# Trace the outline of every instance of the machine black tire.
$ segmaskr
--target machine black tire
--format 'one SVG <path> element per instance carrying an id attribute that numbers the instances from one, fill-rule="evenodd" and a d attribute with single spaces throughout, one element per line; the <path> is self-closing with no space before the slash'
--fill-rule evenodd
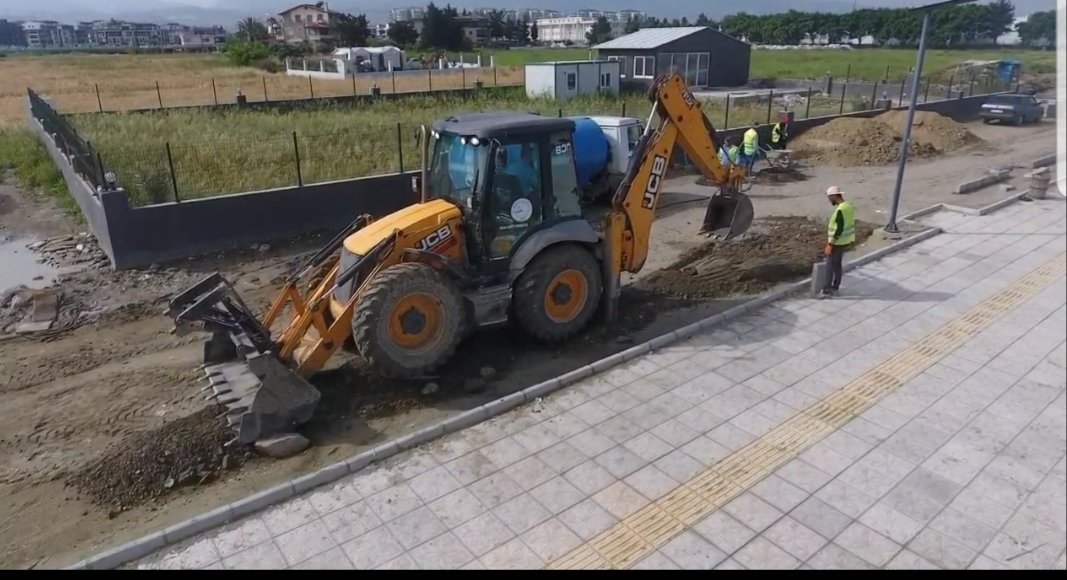
<path id="1" fill-rule="evenodd" d="M 513 312 L 519 326 L 534 337 L 547 342 L 557 342 L 571 337 L 583 330 L 594 316 L 599 306 L 603 288 L 599 263 L 589 251 L 577 245 L 567 244 L 545 250 L 532 261 L 516 281 L 513 292 Z M 564 321 L 553 320 L 546 306 L 550 285 L 561 276 L 569 276 L 573 279 L 584 279 L 585 301 L 571 318 Z"/>
<path id="2" fill-rule="evenodd" d="M 467 323 L 463 299 L 458 289 L 444 274 L 423 263 L 401 263 L 382 270 L 367 284 L 353 314 L 352 333 L 357 350 L 372 365 L 388 376 L 410 378 L 425 375 L 448 360 L 453 354 L 465 334 Z M 413 296 L 421 296 L 423 301 L 430 300 L 435 303 L 439 320 L 431 343 L 414 351 L 407 351 L 392 338 L 390 316 L 402 301 Z"/>

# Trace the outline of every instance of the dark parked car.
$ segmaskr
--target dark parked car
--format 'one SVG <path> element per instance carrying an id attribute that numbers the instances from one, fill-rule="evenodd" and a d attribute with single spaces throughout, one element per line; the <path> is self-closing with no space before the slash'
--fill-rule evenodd
<path id="1" fill-rule="evenodd" d="M 983 104 L 979 115 L 987 124 L 995 120 L 1002 123 L 1009 122 L 1018 125 L 1030 122 L 1039 122 L 1043 116 L 1043 109 L 1040 101 L 1032 95 L 1016 94 L 994 95 Z"/>

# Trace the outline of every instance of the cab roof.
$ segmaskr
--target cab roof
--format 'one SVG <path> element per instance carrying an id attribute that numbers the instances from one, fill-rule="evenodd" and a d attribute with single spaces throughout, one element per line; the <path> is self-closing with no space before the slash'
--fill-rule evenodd
<path id="1" fill-rule="evenodd" d="M 575 126 L 573 120 L 565 118 L 549 117 L 529 113 L 513 112 L 489 112 L 450 116 L 433 122 L 433 130 L 484 139 L 514 137 L 555 132 L 560 131 L 573 132 Z"/>

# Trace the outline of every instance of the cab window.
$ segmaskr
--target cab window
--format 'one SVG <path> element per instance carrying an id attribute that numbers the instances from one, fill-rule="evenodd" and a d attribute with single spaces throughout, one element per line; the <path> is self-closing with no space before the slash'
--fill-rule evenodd
<path id="1" fill-rule="evenodd" d="M 574 162 L 572 141 L 571 134 L 564 132 L 551 135 L 549 152 L 550 158 L 552 189 L 552 194 L 554 198 L 554 213 L 556 217 L 572 217 L 581 215 L 577 178 Z"/>
<path id="2" fill-rule="evenodd" d="M 541 220 L 542 179 L 541 174 L 541 142 L 500 143 L 495 148 L 492 184 L 487 201 L 486 213 L 489 257 L 494 259 L 508 256 L 518 239 Z"/>

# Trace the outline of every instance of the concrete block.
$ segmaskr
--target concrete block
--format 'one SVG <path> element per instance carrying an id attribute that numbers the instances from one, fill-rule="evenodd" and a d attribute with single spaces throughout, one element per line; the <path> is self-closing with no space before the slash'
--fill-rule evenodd
<path id="1" fill-rule="evenodd" d="M 976 179 L 963 182 L 959 184 L 954 192 L 956 194 L 962 194 L 967 193 L 981 189 L 989 185 L 1003 181 L 1009 178 L 1011 174 L 1011 169 L 1000 169 L 993 170 L 988 174 Z"/>
<path id="2" fill-rule="evenodd" d="M 480 423 L 488 418 L 483 407 L 479 407 L 464 412 L 445 420 L 441 423 L 446 433 L 456 432 Z M 554 381 L 547 381 L 541 384 L 551 383 Z"/>
<path id="3" fill-rule="evenodd" d="M 357 473 L 372 463 L 375 459 L 375 454 L 373 449 L 366 451 L 358 454 L 344 461 L 350 473 Z"/>
<path id="4" fill-rule="evenodd" d="M 827 273 L 825 263 L 819 262 L 812 265 L 812 275 L 810 279 L 810 295 L 813 297 L 817 296 L 821 291 L 824 284 Z"/>
<path id="5" fill-rule="evenodd" d="M 163 533 L 168 544 L 173 544 L 219 526 L 229 523 L 235 519 L 230 505 L 228 504 L 187 520 L 165 529 Z"/>
<path id="6" fill-rule="evenodd" d="M 296 493 L 300 493 L 333 482 L 350 473 L 349 465 L 343 461 L 326 466 L 315 472 L 294 479 L 292 483 Z"/>
<path id="7" fill-rule="evenodd" d="M 296 495 L 291 482 L 285 482 L 285 483 L 252 495 L 230 504 L 234 519 L 257 512 L 265 508 L 281 502 Z"/>
<path id="8" fill-rule="evenodd" d="M 145 556 L 167 545 L 164 532 L 157 532 L 99 554 L 80 563 L 90 570 L 110 570 L 129 562 Z"/>
<path id="9" fill-rule="evenodd" d="M 1031 168 L 1035 169 L 1054 165 L 1056 163 L 1057 155 L 1056 153 L 1051 153 L 1034 159 L 1031 163 Z"/>

